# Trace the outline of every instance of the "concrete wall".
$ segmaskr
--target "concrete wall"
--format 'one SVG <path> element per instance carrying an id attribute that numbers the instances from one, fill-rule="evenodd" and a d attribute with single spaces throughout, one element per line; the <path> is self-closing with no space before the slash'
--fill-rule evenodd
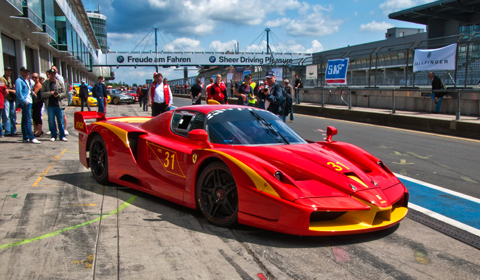
<path id="1" fill-rule="evenodd" d="M 436 103 L 429 97 L 430 93 L 429 88 L 421 91 L 395 91 L 395 106 L 396 110 L 424 112 L 434 112 Z M 392 90 L 368 89 L 352 89 L 351 101 L 352 107 L 364 107 L 371 108 L 392 109 Z M 468 92 L 461 92 L 460 109 L 462 115 L 472 116 L 476 116 L 480 115 L 480 89 L 475 89 Z M 327 90 L 323 90 L 323 96 L 324 104 L 337 105 L 343 105 L 348 106 L 341 100 L 341 96 L 348 104 L 349 100 L 349 95 L 347 90 L 342 91 L 334 89 L 330 92 Z M 449 114 L 456 114 L 457 106 L 458 101 L 456 92 L 445 95 L 441 106 L 440 113 Z M 316 103 L 322 103 L 322 89 L 304 89 L 300 89 L 300 98 L 301 102 Z"/>

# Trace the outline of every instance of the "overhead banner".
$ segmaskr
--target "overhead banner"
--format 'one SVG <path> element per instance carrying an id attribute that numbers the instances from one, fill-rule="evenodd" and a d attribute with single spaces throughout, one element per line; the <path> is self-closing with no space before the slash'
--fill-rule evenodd
<path id="1" fill-rule="evenodd" d="M 349 58 L 344 59 L 328 60 L 327 68 L 326 69 L 325 78 L 326 84 L 330 84 L 345 85 L 347 84 L 347 72 L 348 68 Z"/>
<path id="2" fill-rule="evenodd" d="M 414 66 L 413 68 L 414 72 L 423 71 L 448 70 L 455 70 L 457 45 L 458 44 L 454 43 L 445 47 L 437 49 L 416 49 L 414 55 Z"/>
<path id="3" fill-rule="evenodd" d="M 317 78 L 317 69 L 318 69 L 317 65 L 310 65 L 306 66 L 306 80 L 316 80 Z"/>
<path id="4" fill-rule="evenodd" d="M 260 53 L 219 54 L 217 53 L 157 53 L 107 53 L 99 56 L 99 66 L 153 66 L 157 65 L 162 66 L 217 66 L 217 65 L 228 66 L 232 65 L 239 66 L 266 65 L 288 65 L 294 60 L 311 57 L 311 54 L 273 54 L 275 55 Z"/>

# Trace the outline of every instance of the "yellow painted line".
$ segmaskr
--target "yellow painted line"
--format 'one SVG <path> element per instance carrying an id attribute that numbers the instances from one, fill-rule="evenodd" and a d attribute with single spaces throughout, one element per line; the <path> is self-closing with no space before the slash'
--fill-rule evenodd
<path id="1" fill-rule="evenodd" d="M 8 248 L 9 247 L 13 247 L 25 244 L 44 239 L 56 236 L 66 231 L 67 231 L 79 228 L 84 226 L 101 220 L 111 215 L 116 214 L 117 214 L 122 210 L 130 205 L 137 197 L 137 196 L 133 195 L 129 200 L 125 202 L 118 208 L 114 210 L 95 219 L 88 221 L 84 223 L 72 226 L 58 230 L 57 231 L 42 235 L 31 239 L 23 240 L 8 244 L 0 245 L 0 249 Z"/>
<path id="2" fill-rule="evenodd" d="M 36 180 L 32 186 L 33 187 L 37 187 L 38 184 L 41 180 L 47 173 L 50 169 L 60 158 L 67 150 L 68 149 L 64 149 L 59 156 L 56 157 L 55 161 L 50 164 L 50 166 L 48 166 L 44 173 L 43 172 L 37 180 Z"/>
<path id="3" fill-rule="evenodd" d="M 417 131 L 408 129 L 404 129 L 392 127 L 378 125 L 372 124 L 363 123 L 351 121 L 329 118 L 314 116 L 307 115 L 301 114 L 297 114 L 299 115 L 326 120 L 330 120 L 335 121 L 349 123 L 375 127 L 380 128 L 390 129 L 391 130 L 406 131 L 419 134 L 429 135 L 434 136 L 459 140 L 463 140 L 473 142 L 480 143 L 480 140 L 465 138 L 453 136 L 437 134 L 428 132 Z"/>

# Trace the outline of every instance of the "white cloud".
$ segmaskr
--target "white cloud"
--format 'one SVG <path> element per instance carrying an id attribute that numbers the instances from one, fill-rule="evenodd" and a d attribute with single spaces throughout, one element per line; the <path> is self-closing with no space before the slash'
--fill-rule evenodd
<path id="1" fill-rule="evenodd" d="M 275 20 L 271 21 L 269 21 L 265 22 L 265 26 L 270 28 L 274 28 L 282 26 L 284 26 L 290 22 L 292 20 L 289 18 L 282 17 L 284 18 L 279 18 Z"/>
<path id="2" fill-rule="evenodd" d="M 371 22 L 366 24 L 361 24 L 361 26 L 359 30 L 361 32 L 386 32 L 387 30 L 388 29 L 393 27 L 395 25 L 385 22 L 376 22 L 375 20 Z"/>
<path id="3" fill-rule="evenodd" d="M 180 38 L 176 39 L 171 43 L 165 45 L 165 47 L 164 51 L 203 51 L 204 49 L 201 45 L 200 41 L 189 38 L 182 37 L 184 38 Z"/>
<path id="4" fill-rule="evenodd" d="M 307 53 L 313 53 L 323 51 L 323 49 L 324 49 L 322 44 L 318 41 L 317 40 L 313 40 L 312 43 L 312 47 L 306 50 Z"/>
<path id="5" fill-rule="evenodd" d="M 310 5 L 307 3 L 301 3 L 303 4 L 298 13 L 300 17 L 296 19 L 292 20 L 287 24 L 286 28 L 287 34 L 291 36 L 304 37 L 315 37 L 327 35 L 335 33 L 339 31 L 339 26 L 343 24 L 343 20 L 337 19 L 332 19 L 329 15 L 325 15 L 325 12 L 330 12 L 334 10 L 332 4 L 327 7 L 320 5 Z"/>
<path id="6" fill-rule="evenodd" d="M 232 51 L 234 50 L 237 43 L 237 40 L 232 40 L 227 42 L 215 41 L 211 42 L 209 49 L 213 51 L 220 52 Z"/>
<path id="7" fill-rule="evenodd" d="M 246 47 L 244 51 L 247 52 L 266 52 L 267 47 L 267 43 L 264 39 L 260 44 L 252 44 Z M 271 45 L 270 47 L 273 52 L 276 52 L 276 47 Z"/>
<path id="8" fill-rule="evenodd" d="M 288 49 L 283 48 L 279 48 L 278 51 L 284 52 L 303 53 L 313 53 L 323 51 L 323 47 L 321 43 L 317 40 L 315 40 L 311 41 L 311 47 L 307 49 L 305 46 L 295 40 L 290 40 L 286 42 L 285 43 L 285 44 Z"/>
<path id="9" fill-rule="evenodd" d="M 384 14 L 388 14 L 394 12 L 405 9 L 431 2 L 434 2 L 434 0 L 387 0 L 379 5 L 380 9 L 382 9 Z"/>
<path id="10" fill-rule="evenodd" d="M 265 3 L 264 7 L 268 7 L 268 11 L 271 12 L 275 11 L 276 12 L 281 15 L 285 14 L 285 11 L 299 8 L 302 6 L 303 2 L 301 3 L 296 0 L 270 0 Z"/>

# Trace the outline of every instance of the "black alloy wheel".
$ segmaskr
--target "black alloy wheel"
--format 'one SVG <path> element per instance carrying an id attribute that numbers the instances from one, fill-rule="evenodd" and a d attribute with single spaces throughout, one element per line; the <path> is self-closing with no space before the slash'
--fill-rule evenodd
<path id="1" fill-rule="evenodd" d="M 120 98 L 115 98 L 113 102 L 116 106 L 117 104 L 118 106 Z"/>
<path id="2" fill-rule="evenodd" d="M 237 187 L 233 176 L 228 167 L 222 162 L 215 162 L 208 165 L 202 172 L 197 183 L 196 193 L 199 206 L 202 213 L 209 221 L 211 223 L 217 226 L 228 227 L 238 222 L 238 196 Z"/>
<path id="3" fill-rule="evenodd" d="M 104 185 L 108 185 L 108 158 L 106 146 L 104 141 L 101 136 L 97 134 L 93 138 L 90 146 L 89 155 L 90 168 L 92 173 L 93 178 L 100 184 Z"/>

